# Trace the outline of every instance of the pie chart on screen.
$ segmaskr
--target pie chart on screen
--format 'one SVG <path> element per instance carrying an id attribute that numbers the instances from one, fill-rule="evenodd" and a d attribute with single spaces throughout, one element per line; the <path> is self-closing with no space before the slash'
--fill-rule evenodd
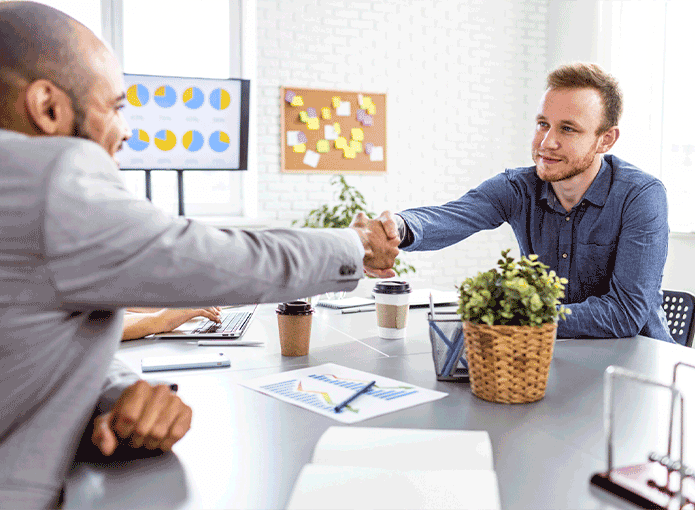
<path id="1" fill-rule="evenodd" d="M 126 142 L 131 149 L 139 152 L 145 150 L 149 145 L 150 139 L 148 134 L 144 130 L 140 129 L 134 129 L 131 138 Z"/>
<path id="2" fill-rule="evenodd" d="M 210 102 L 213 107 L 218 110 L 224 110 L 229 106 L 230 102 L 230 96 L 229 92 L 221 88 L 216 88 L 210 95 Z"/>
<path id="3" fill-rule="evenodd" d="M 229 137 L 225 132 L 221 131 L 216 131 L 210 136 L 209 143 L 211 148 L 216 152 L 224 152 L 229 146 L 230 142 Z"/>
<path id="4" fill-rule="evenodd" d="M 138 107 L 144 106 L 148 102 L 149 98 L 149 93 L 148 89 L 144 86 L 140 84 L 134 84 L 129 87 L 126 94 L 128 102 L 132 105 Z"/>
<path id="5" fill-rule="evenodd" d="M 191 109 L 198 109 L 203 104 L 204 100 L 204 94 L 199 88 L 195 87 L 189 87 L 184 91 L 183 96 L 183 101 L 186 106 Z"/>
<path id="6" fill-rule="evenodd" d="M 155 102 L 161 107 L 166 108 L 173 106 L 176 101 L 176 93 L 173 88 L 167 85 L 164 85 L 159 87 L 155 90 L 154 97 Z"/>
<path id="7" fill-rule="evenodd" d="M 168 151 L 174 148 L 176 144 L 176 137 L 172 131 L 168 130 L 159 130 L 155 135 L 155 144 L 160 150 L 164 151 Z"/>
<path id="8" fill-rule="evenodd" d="M 185 149 L 191 152 L 195 152 L 201 149 L 204 143 L 204 139 L 201 133 L 194 130 L 192 130 L 185 133 L 182 138 L 182 143 Z"/>

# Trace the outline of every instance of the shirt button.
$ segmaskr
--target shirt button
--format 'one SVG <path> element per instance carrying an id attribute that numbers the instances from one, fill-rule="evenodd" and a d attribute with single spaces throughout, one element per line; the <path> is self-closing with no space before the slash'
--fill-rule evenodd
<path id="1" fill-rule="evenodd" d="M 563 253 L 562 256 L 563 259 L 566 259 L 568 255 L 566 254 L 568 253 Z"/>
<path id="2" fill-rule="evenodd" d="M 568 216 L 564 219 L 566 219 L 566 221 L 570 221 L 570 217 Z"/>

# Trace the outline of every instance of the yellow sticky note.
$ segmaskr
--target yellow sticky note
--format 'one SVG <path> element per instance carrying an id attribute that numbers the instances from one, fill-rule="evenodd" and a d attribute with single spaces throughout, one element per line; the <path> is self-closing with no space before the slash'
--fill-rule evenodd
<path id="1" fill-rule="evenodd" d="M 362 108 L 367 109 L 372 105 L 373 105 L 372 99 L 369 97 L 364 95 L 363 100 Z"/>
<path id="2" fill-rule="evenodd" d="M 345 158 L 350 159 L 354 159 L 356 156 L 356 151 L 355 151 L 349 147 L 345 147 L 344 149 L 343 147 L 344 156 Z"/>
<path id="3" fill-rule="evenodd" d="M 306 123 L 308 119 L 308 115 L 306 111 L 300 111 L 299 113 L 299 117 L 300 121 Z"/>
<path id="4" fill-rule="evenodd" d="M 340 135 L 341 133 L 341 131 L 340 124 L 336 122 L 336 123 L 333 124 L 334 130 L 337 135 Z"/>
<path id="5" fill-rule="evenodd" d="M 339 137 L 335 139 L 335 147 L 338 149 L 342 149 L 348 146 L 347 141 L 345 137 Z"/>
<path id="6" fill-rule="evenodd" d="M 372 103 L 367 109 L 367 113 L 370 115 L 375 115 L 376 113 L 376 105 L 375 105 Z"/>
<path id="7" fill-rule="evenodd" d="M 293 148 L 293 152 L 298 153 L 304 153 L 306 150 L 306 144 L 302 143 L 303 144 L 294 145 Z"/>
<path id="8" fill-rule="evenodd" d="M 330 146 L 328 140 L 322 139 L 317 142 L 317 152 L 321 153 L 325 153 L 329 152 L 330 148 Z"/>
<path id="9" fill-rule="evenodd" d="M 332 104 L 333 108 L 337 109 L 340 105 L 341 104 L 341 100 L 339 96 L 333 96 L 332 99 Z"/>
<path id="10" fill-rule="evenodd" d="M 302 96 L 295 95 L 292 99 L 291 102 L 291 106 L 302 106 L 304 105 Z"/>
<path id="11" fill-rule="evenodd" d="M 331 112 L 330 108 L 326 107 L 322 107 L 321 110 L 322 118 L 325 120 L 331 120 Z"/>
<path id="12" fill-rule="evenodd" d="M 351 134 L 352 140 L 359 141 L 363 141 L 364 139 L 364 133 L 362 129 L 360 128 L 352 128 L 351 130 Z"/>
<path id="13" fill-rule="evenodd" d="M 350 140 L 349 148 L 353 150 L 357 153 L 361 153 L 363 150 L 362 143 L 358 141 L 352 140 L 351 142 Z"/>
<path id="14" fill-rule="evenodd" d="M 315 118 L 309 118 L 307 121 L 307 125 L 308 129 L 313 130 L 318 130 L 319 128 L 319 119 L 314 117 Z"/>

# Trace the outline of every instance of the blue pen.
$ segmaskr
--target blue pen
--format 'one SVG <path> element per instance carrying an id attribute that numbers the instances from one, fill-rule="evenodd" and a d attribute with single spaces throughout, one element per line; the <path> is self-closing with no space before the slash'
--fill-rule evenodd
<path id="1" fill-rule="evenodd" d="M 354 400 L 361 395 L 368 392 L 376 383 L 376 381 L 372 381 L 347 399 L 335 407 L 334 410 L 337 413 L 341 412 L 343 409 L 345 407 Z"/>

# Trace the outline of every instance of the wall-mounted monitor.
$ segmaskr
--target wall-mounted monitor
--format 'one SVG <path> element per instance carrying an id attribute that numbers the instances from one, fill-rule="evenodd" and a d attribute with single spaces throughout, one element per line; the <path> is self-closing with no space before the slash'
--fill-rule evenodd
<path id="1" fill-rule="evenodd" d="M 249 81 L 238 79 L 207 79 L 125 74 L 126 99 L 123 113 L 133 133 L 118 155 L 123 170 L 246 170 L 248 157 L 249 99 Z"/>

